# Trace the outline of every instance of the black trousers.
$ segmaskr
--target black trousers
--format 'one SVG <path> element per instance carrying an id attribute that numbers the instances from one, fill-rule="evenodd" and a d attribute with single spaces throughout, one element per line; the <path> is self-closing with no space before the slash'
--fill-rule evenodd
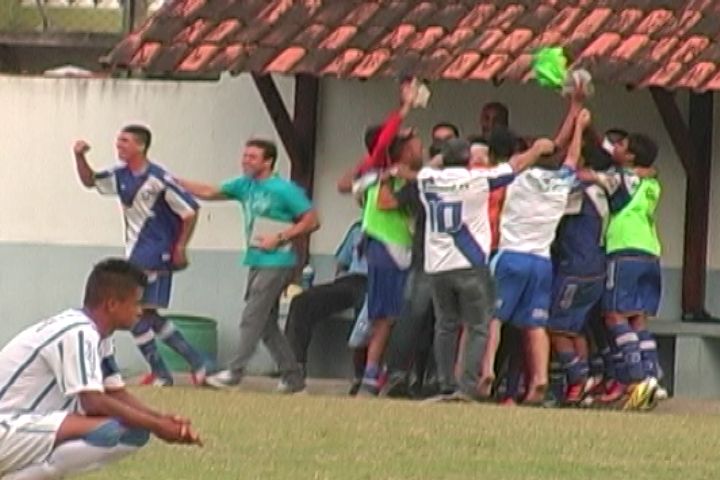
<path id="1" fill-rule="evenodd" d="M 332 282 L 315 286 L 294 297 L 290 305 L 285 329 L 285 333 L 295 354 L 297 361 L 303 365 L 307 363 L 307 353 L 315 325 L 333 315 L 351 308 L 359 311 L 363 304 L 366 295 L 367 279 L 366 275 L 352 274 L 338 278 Z"/>
<path id="2" fill-rule="evenodd" d="M 423 272 L 421 268 L 414 268 L 410 273 L 406 285 L 403 313 L 394 326 L 390 337 L 386 354 L 387 365 L 391 375 L 396 374 L 407 374 L 414 361 L 424 354 L 428 354 L 432 348 L 434 332 L 434 319 L 431 282 L 430 276 Z"/>

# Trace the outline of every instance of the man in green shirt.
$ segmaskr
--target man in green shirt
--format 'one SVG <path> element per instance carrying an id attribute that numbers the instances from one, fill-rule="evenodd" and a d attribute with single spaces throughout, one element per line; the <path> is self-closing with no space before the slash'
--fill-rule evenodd
<path id="1" fill-rule="evenodd" d="M 301 188 L 292 182 L 281 178 L 273 172 L 277 156 L 277 148 L 274 143 L 266 140 L 254 139 L 246 143 L 242 159 L 243 175 L 226 181 L 218 186 L 183 180 L 178 181 L 191 193 L 202 200 L 235 200 L 241 203 L 245 230 L 246 248 L 244 263 L 249 269 L 245 299 L 246 303 L 240 323 L 240 340 L 236 356 L 227 369 L 207 377 L 207 384 L 217 388 L 230 387 L 240 383 L 245 369 L 261 338 L 279 367 L 282 377 L 278 391 L 285 393 L 293 393 L 303 390 L 305 385 L 301 369 L 287 340 L 278 328 L 277 321 L 280 296 L 290 281 L 298 259 L 290 243 L 294 239 L 318 229 L 320 224 L 315 210 Z"/>

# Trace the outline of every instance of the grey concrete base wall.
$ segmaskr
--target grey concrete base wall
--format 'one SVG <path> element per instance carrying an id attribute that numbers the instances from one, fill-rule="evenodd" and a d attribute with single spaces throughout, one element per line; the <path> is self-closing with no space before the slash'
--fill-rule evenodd
<path id="1" fill-rule="evenodd" d="M 94 263 L 108 256 L 121 256 L 123 252 L 121 248 L 82 246 L 19 244 L 0 244 L 0 345 L 3 345 L 19 331 L 30 325 L 67 308 L 81 306 L 85 280 Z M 175 276 L 170 312 L 203 316 L 215 319 L 218 323 L 219 343 L 219 358 L 223 361 L 231 355 L 238 338 L 238 324 L 244 303 L 246 269 L 238 263 L 241 252 L 192 250 L 190 254 L 191 265 L 187 270 Z M 116 340 L 119 362 L 126 373 L 132 374 L 144 371 L 143 361 L 133 344 L 129 334 L 117 333 Z M 329 278 L 333 270 L 333 261 L 331 255 L 315 255 L 312 260 L 317 272 L 318 281 Z M 261 350 L 252 363 L 255 370 L 267 369 L 267 354 Z"/>

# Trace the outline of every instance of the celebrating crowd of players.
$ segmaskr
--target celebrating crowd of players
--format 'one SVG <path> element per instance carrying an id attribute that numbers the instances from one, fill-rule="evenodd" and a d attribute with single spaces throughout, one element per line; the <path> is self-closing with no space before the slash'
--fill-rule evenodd
<path id="1" fill-rule="evenodd" d="M 420 359 L 428 322 L 432 323 L 438 399 L 455 400 L 484 399 L 497 394 L 503 402 L 544 403 L 550 397 L 563 404 L 624 401 L 625 408 L 648 409 L 667 394 L 659 384 L 660 373 L 656 344 L 647 327 L 647 318 L 657 313 L 661 293 L 660 246 L 654 220 L 661 189 L 653 168 L 658 146 L 648 136 L 614 129 L 599 138 L 592 127 L 591 114 L 583 105 L 585 93 L 581 84 L 570 93 L 568 112 L 555 138 L 527 141 L 508 130 L 508 110 L 498 103 L 487 104 L 481 115 L 482 134 L 463 141 L 452 124 L 438 124 L 434 130 L 430 163 L 423 167 L 421 142 L 412 128 L 402 128 L 402 121 L 412 105 L 415 85 L 409 81 L 402 86 L 400 109 L 391 113 L 383 125 L 367 130 L 368 157 L 338 183 L 341 191 L 348 191 L 348 178 L 355 178 L 352 190 L 363 209 L 361 249 L 367 262 L 367 313 L 371 327 L 360 391 L 369 394 L 405 395 L 408 391 L 409 366 Z M 555 360 L 561 379 L 548 393 L 551 357 Z M 381 362 L 389 338 L 386 376 Z"/>
<path id="2" fill-rule="evenodd" d="M 116 146 L 121 165 L 96 173 L 87 162 L 88 144 L 79 140 L 73 150 L 81 184 L 119 198 L 124 213 L 127 260 L 111 259 L 98 263 L 88 278 L 83 308 L 69 310 L 22 331 L 0 351 L 0 478 L 13 480 L 62 478 L 107 464 L 141 448 L 152 434 L 170 443 L 201 443 L 187 418 L 155 411 L 125 391 L 110 338 L 115 330 L 130 330 L 151 371 L 142 383 L 169 386 L 174 380 L 157 350 L 156 338 L 166 342 L 189 362 L 195 383 L 220 388 L 239 385 L 254 349 L 262 339 L 282 373 L 278 392 L 295 393 L 306 389 L 307 351 L 316 322 L 352 307 L 359 313 L 350 341 L 357 371 L 351 392 L 365 395 L 416 396 L 430 391 L 434 400 L 457 401 L 497 399 L 505 403 L 546 404 L 619 403 L 628 409 L 650 410 L 665 395 L 655 342 L 646 321 L 658 311 L 661 290 L 660 247 L 654 219 L 661 191 L 654 167 L 658 147 L 649 136 L 613 129 L 598 137 L 580 84 L 568 96 L 568 112 L 555 138 L 525 139 L 509 130 L 509 112 L 501 103 L 488 103 L 481 112 L 481 132 L 464 140 L 453 123 L 436 124 L 427 160 L 417 131 L 402 124 L 419 97 L 417 82 L 405 81 L 400 86 L 400 107 L 365 134 L 366 157 L 338 181 L 339 191 L 352 195 L 362 210 L 362 219 L 351 227 L 337 252 L 338 274 L 334 281 L 311 287 L 292 299 L 284 335 L 278 327 L 278 301 L 296 272 L 298 259 L 291 242 L 320 228 L 318 215 L 302 188 L 273 174 L 278 151 L 272 141 L 248 140 L 242 158 L 243 174 L 218 186 L 174 177 L 148 159 L 152 133 L 143 126 L 128 126 L 119 134 Z M 244 262 L 249 271 L 236 357 L 222 370 L 195 349 L 158 310 L 169 306 L 172 274 L 187 267 L 186 246 L 192 235 L 199 207 L 196 200 L 235 200 L 242 205 L 247 245 Z"/>

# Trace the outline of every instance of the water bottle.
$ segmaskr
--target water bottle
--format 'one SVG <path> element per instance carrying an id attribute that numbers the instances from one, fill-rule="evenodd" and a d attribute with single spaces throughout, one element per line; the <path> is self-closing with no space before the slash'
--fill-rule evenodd
<path id="1" fill-rule="evenodd" d="M 312 287 L 314 282 L 315 272 L 312 266 L 309 264 L 304 267 L 302 271 L 302 276 L 301 285 L 304 290 L 306 290 Z"/>

